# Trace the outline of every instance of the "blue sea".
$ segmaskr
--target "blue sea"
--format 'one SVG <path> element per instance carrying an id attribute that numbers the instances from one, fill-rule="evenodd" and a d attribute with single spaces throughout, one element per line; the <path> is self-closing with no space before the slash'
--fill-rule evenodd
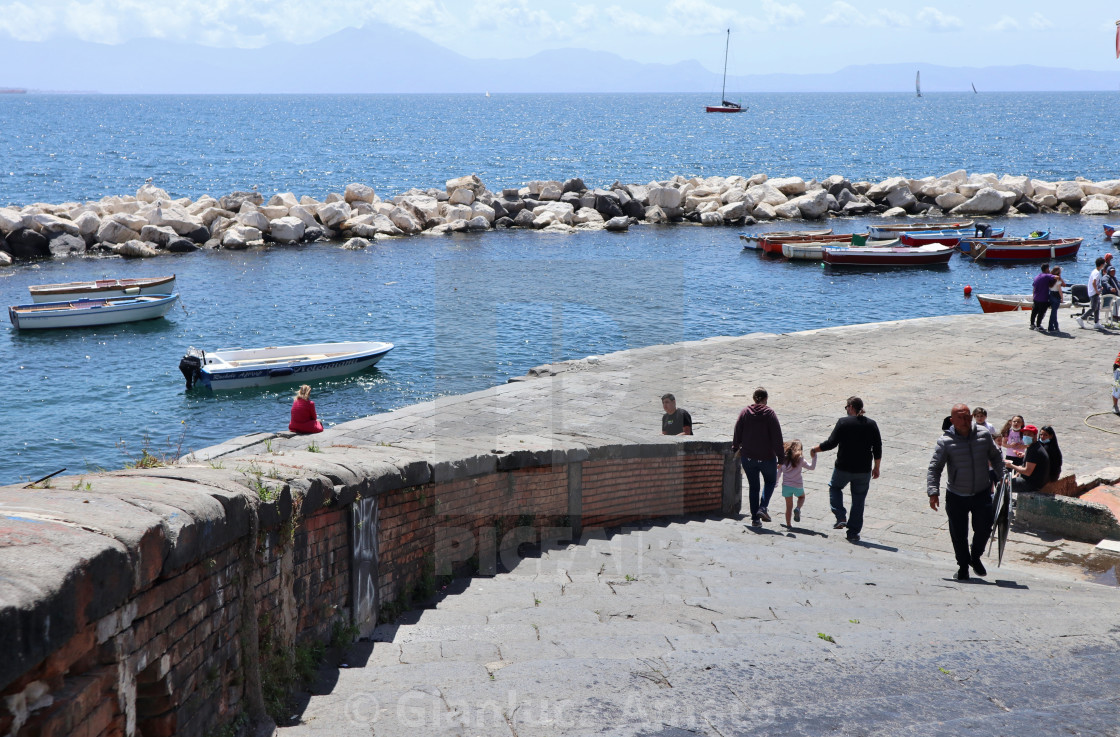
<path id="1" fill-rule="evenodd" d="M 890 319 L 977 312 L 977 303 L 961 292 L 1025 292 L 1037 266 L 980 266 L 958 257 L 946 268 L 909 271 L 841 271 L 742 253 L 735 228 L 636 226 L 628 234 L 582 233 L 569 236 L 511 231 L 387 241 L 353 253 L 329 244 L 170 256 L 148 261 L 82 258 L 0 270 L 2 304 L 27 303 L 27 285 L 176 272 L 183 303 L 164 320 L 102 329 L 37 332 L 0 331 L 0 358 L 6 390 L 0 484 L 33 479 L 64 467 L 68 474 L 122 467 L 142 451 L 172 456 L 251 432 L 285 430 L 294 387 L 229 393 L 187 392 L 176 365 L 189 346 L 213 349 L 343 340 L 388 340 L 397 346 L 374 371 L 313 386 L 320 417 L 329 425 L 440 396 L 486 388 L 542 363 L 661 343 L 759 331 L 781 332 Z M 494 191 L 536 179 L 582 177 L 590 187 L 694 175 L 846 176 L 852 180 L 941 174 L 953 170 L 1021 174 L 1047 179 L 1114 177 L 1120 144 L 1105 124 L 1115 106 L 1110 93 L 1009 94 L 837 94 L 757 95 L 741 115 L 705 115 L 703 97 L 675 95 L 315 96 L 80 96 L 0 95 L 0 204 L 79 201 L 135 191 L 148 177 L 175 196 L 221 195 L 243 188 L 321 197 L 354 181 L 372 185 L 382 197 L 474 172 Z M 1013 234 L 1040 228 L 1088 239 L 1078 259 L 1066 265 L 1066 275 L 1080 281 L 1103 250 L 1100 219 L 1052 215 L 1003 221 Z M 838 232 L 863 229 L 868 219 L 831 220 Z"/>

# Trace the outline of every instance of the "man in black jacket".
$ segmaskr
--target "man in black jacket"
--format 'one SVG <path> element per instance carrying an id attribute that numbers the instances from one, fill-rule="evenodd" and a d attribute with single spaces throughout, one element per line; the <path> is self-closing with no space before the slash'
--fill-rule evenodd
<path id="1" fill-rule="evenodd" d="M 948 465 L 946 508 L 950 535 L 959 569 L 955 577 L 958 580 L 968 580 L 970 567 L 980 576 L 986 575 L 986 570 L 980 559 L 991 533 L 994 515 L 989 468 L 997 468 L 1003 463 L 1000 450 L 986 428 L 973 422 L 968 405 L 958 404 L 951 409 L 951 426 L 938 440 L 927 471 L 927 492 L 931 509 L 938 510 L 940 498 L 940 482 L 942 471 Z M 970 513 L 972 517 L 973 540 L 970 547 L 968 535 Z"/>
<path id="2" fill-rule="evenodd" d="M 864 506 L 871 479 L 879 478 L 882 445 L 880 433 L 876 423 L 864 415 L 862 398 L 851 396 L 845 406 L 847 416 L 838 420 L 829 438 L 814 448 L 814 453 L 839 447 L 829 489 L 831 509 L 836 518 L 834 529 L 847 528 L 847 539 L 854 543 L 859 542 L 863 521 Z M 843 488 L 850 484 L 851 490 L 851 513 L 847 515 L 843 502 Z"/>

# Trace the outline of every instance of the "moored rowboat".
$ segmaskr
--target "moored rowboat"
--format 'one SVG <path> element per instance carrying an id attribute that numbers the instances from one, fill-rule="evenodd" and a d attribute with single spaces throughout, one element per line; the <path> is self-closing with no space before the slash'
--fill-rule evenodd
<path id="1" fill-rule="evenodd" d="M 156 294 L 169 295 L 174 293 L 176 276 L 174 274 L 167 276 L 140 278 L 108 279 L 92 281 L 37 285 L 28 287 L 33 302 L 37 303 L 66 301 L 85 298 L 106 298 L 127 296 Z"/>
<path id="2" fill-rule="evenodd" d="M 907 232 L 903 232 L 900 236 L 901 244 L 907 246 L 917 246 L 929 244 L 939 244 L 951 246 L 957 246 L 964 239 L 973 234 L 970 229 L 951 229 Z M 1002 238 L 1005 233 L 1004 227 L 991 228 L 989 238 Z"/>
<path id="3" fill-rule="evenodd" d="M 1083 239 L 1078 238 L 1040 240 L 1032 239 L 972 240 L 972 257 L 977 260 L 1044 260 L 1071 257 L 1077 254 Z"/>
<path id="4" fill-rule="evenodd" d="M 163 317 L 178 299 L 178 294 L 167 295 L 142 295 L 108 298 L 39 303 L 9 307 L 9 316 L 12 323 L 17 329 L 44 329 L 90 327 L 133 322 Z"/>
<path id="5" fill-rule="evenodd" d="M 180 369 L 186 379 L 188 390 L 196 383 L 214 390 L 234 389 L 299 382 L 306 382 L 363 371 L 373 366 L 394 347 L 390 342 L 338 342 L 248 349 L 232 348 L 209 352 L 191 348 L 180 362 Z"/>
<path id="6" fill-rule="evenodd" d="M 922 266 L 947 264 L 955 252 L 953 248 L 941 245 L 926 245 L 915 247 L 858 247 L 824 248 L 822 259 L 825 264 L 843 266 Z"/>
<path id="7" fill-rule="evenodd" d="M 864 246 L 852 246 L 850 240 L 831 241 L 827 240 L 799 241 L 789 243 L 785 242 L 781 243 L 781 254 L 788 259 L 820 261 L 823 257 L 823 249 L 828 247 L 841 248 L 850 246 L 855 248 L 872 247 L 893 247 L 899 244 L 898 238 L 887 240 L 867 241 Z"/>
<path id="8" fill-rule="evenodd" d="M 899 237 L 901 233 L 906 232 L 970 228 L 974 225 L 974 221 L 970 220 L 933 223 L 891 224 L 872 226 L 868 229 L 871 238 L 888 238 Z"/>
<path id="9" fill-rule="evenodd" d="M 1030 310 L 1033 306 L 1033 296 L 1028 294 L 1023 295 L 980 294 L 976 296 L 983 312 L 988 313 L 1022 310 Z M 1069 296 L 1064 294 L 1060 308 L 1065 309 L 1071 307 L 1071 302 Z"/>
<path id="10" fill-rule="evenodd" d="M 817 238 L 833 234 L 832 228 L 826 229 L 792 231 L 778 231 L 756 234 L 739 233 L 739 237 L 743 244 L 743 249 L 759 249 L 761 240 L 765 238 Z"/>

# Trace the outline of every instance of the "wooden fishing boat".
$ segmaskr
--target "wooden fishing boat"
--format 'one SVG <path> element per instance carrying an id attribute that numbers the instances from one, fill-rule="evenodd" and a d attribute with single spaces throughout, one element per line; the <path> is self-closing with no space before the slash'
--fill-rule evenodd
<path id="1" fill-rule="evenodd" d="M 947 264 L 955 252 L 953 248 L 937 244 L 915 247 L 854 247 L 824 248 L 822 258 L 825 264 L 837 266 L 889 267 L 902 266 L 923 266 Z"/>
<path id="2" fill-rule="evenodd" d="M 998 240 L 972 239 L 971 255 L 976 260 L 1020 261 L 1025 260 L 1049 260 L 1076 256 L 1083 240 L 1079 238 L 1049 239 L 1005 239 Z"/>
<path id="3" fill-rule="evenodd" d="M 38 285 L 28 287 L 33 302 L 37 303 L 66 301 L 85 298 L 106 298 L 126 296 L 158 294 L 168 295 L 174 294 L 176 277 L 173 275 L 141 278 L 106 279 L 91 281 Z"/>
<path id="4" fill-rule="evenodd" d="M 788 243 L 801 243 L 826 240 L 836 243 L 852 243 L 855 237 L 866 239 L 868 234 L 834 234 L 830 232 L 824 236 L 808 234 L 795 235 L 777 234 L 764 234 L 760 236 L 758 242 L 761 251 L 775 255 L 782 255 L 782 245 Z"/>
<path id="5" fill-rule="evenodd" d="M 864 245 L 853 245 L 851 240 L 842 240 L 832 241 L 823 239 L 821 240 L 781 243 L 781 255 L 790 259 L 800 260 L 821 261 L 823 257 L 823 248 L 834 248 L 853 247 L 857 248 L 868 247 L 877 248 L 899 246 L 899 239 L 867 241 Z"/>
<path id="6" fill-rule="evenodd" d="M 971 229 L 958 228 L 951 229 L 905 232 L 901 233 L 900 238 L 902 245 L 909 246 L 917 246 L 929 244 L 939 244 L 951 246 L 958 246 L 962 240 L 967 238 L 973 234 Z M 997 239 L 1002 238 L 1005 233 L 1005 227 L 990 228 L 988 238 Z"/>
<path id="7" fill-rule="evenodd" d="M 141 295 L 94 299 L 83 299 L 68 301 L 37 303 L 9 307 L 9 316 L 12 323 L 18 330 L 92 327 L 141 321 L 163 317 L 179 298 L 178 294 L 166 295 Z"/>
<path id="8" fill-rule="evenodd" d="M 1112 239 L 1117 227 L 1116 225 L 1104 224 L 1103 228 L 1106 239 Z"/>
<path id="9" fill-rule="evenodd" d="M 975 222 L 971 220 L 921 223 L 899 224 L 884 224 L 869 227 L 869 237 L 874 238 L 889 238 L 898 237 L 905 232 L 971 228 Z"/>
<path id="10" fill-rule="evenodd" d="M 371 368 L 394 347 L 390 342 L 337 342 L 330 343 L 278 346 L 250 349 L 235 348 L 204 351 L 191 347 L 178 366 L 185 377 L 188 390 L 196 384 L 215 390 L 235 389 L 291 383 L 302 383 L 359 372 Z"/>
<path id="11" fill-rule="evenodd" d="M 786 231 L 776 231 L 757 234 L 739 233 L 739 238 L 743 244 L 744 249 L 752 249 L 756 250 L 760 249 L 759 243 L 762 238 L 818 238 L 829 235 L 833 232 L 831 228 L 825 229 Z"/>
<path id="12" fill-rule="evenodd" d="M 1022 310 L 1030 310 L 1033 306 L 1033 295 L 978 294 L 977 299 L 983 312 L 988 313 Z M 1070 308 L 1072 304 L 1068 294 L 1064 294 L 1060 309 Z"/>

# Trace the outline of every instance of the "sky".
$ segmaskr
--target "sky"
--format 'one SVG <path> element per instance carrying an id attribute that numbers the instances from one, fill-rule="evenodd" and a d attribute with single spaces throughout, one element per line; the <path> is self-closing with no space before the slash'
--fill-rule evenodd
<path id="1" fill-rule="evenodd" d="M 0 37 L 48 43 L 71 38 L 116 45 L 139 37 L 193 42 L 211 46 L 256 48 L 280 41 L 305 43 L 372 21 L 411 30 L 440 45 L 471 58 L 522 59 L 544 49 L 572 48 L 606 51 L 643 63 L 672 63 L 695 60 L 716 73 L 722 69 L 725 29 L 732 29 L 728 71 L 731 75 L 831 72 L 853 64 L 922 62 L 952 66 L 1034 65 L 1103 71 L 1120 70 L 1113 48 L 1120 2 L 1031 0 L 917 0 L 485 0 L 0 0 Z"/>

